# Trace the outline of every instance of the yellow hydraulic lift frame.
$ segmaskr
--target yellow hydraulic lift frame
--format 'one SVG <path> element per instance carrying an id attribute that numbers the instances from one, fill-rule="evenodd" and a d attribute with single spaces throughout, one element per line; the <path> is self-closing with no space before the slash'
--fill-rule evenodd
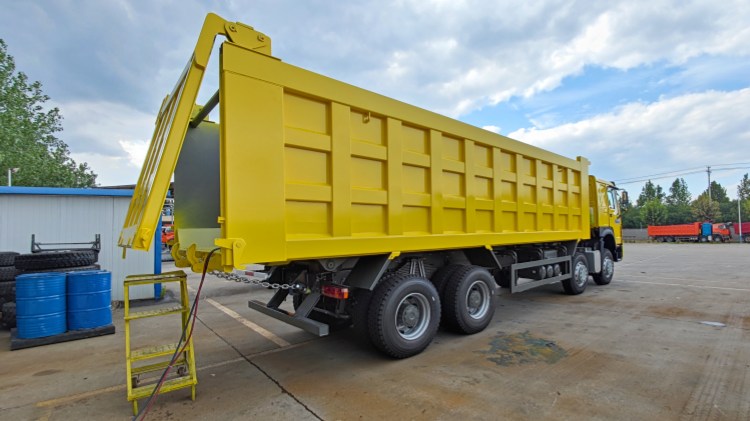
<path id="1" fill-rule="evenodd" d="M 119 246 L 147 251 L 150 249 L 163 205 L 188 126 L 198 111 L 194 106 L 206 69 L 216 36 L 221 34 L 238 46 L 271 56 L 271 41 L 269 37 L 244 24 L 229 22 L 212 13 L 206 17 L 193 54 L 172 92 L 164 100 L 160 109 L 151 143 L 135 189 L 119 240 Z"/>

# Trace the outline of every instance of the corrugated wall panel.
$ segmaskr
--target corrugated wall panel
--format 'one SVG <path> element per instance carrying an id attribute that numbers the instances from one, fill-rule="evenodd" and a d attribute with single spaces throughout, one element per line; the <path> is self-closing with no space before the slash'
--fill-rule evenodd
<path id="1" fill-rule="evenodd" d="M 112 299 L 119 301 L 123 300 L 123 281 L 126 276 L 133 274 L 149 274 L 154 272 L 154 249 L 147 253 L 130 251 L 124 261 L 121 257 L 123 250 L 116 245 L 127 211 L 131 197 L 91 196 L 23 195 L 1 194 L 0 199 L 0 250 L 29 253 L 31 246 L 31 235 L 36 233 L 37 241 L 43 243 L 66 242 L 84 242 L 93 241 L 95 234 L 100 234 L 102 245 L 98 264 L 104 269 L 112 272 Z M 154 293 L 151 285 L 131 289 L 131 298 L 136 299 L 152 298 Z"/>

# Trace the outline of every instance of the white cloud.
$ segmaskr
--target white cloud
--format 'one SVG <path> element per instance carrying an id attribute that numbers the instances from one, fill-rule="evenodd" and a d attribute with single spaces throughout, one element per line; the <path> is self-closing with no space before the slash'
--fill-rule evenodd
<path id="1" fill-rule="evenodd" d="M 501 132 L 501 128 L 497 126 L 493 125 L 486 125 L 488 126 L 483 126 L 482 128 L 491 132 L 499 134 Z"/>
<path id="2" fill-rule="evenodd" d="M 349 62 L 357 56 L 348 55 L 332 61 L 324 69 L 362 86 L 452 116 L 461 116 L 488 105 L 493 105 L 515 96 L 528 97 L 557 88 L 564 78 L 580 74 L 587 65 L 625 70 L 657 63 L 680 65 L 693 58 L 712 55 L 739 57 L 750 55 L 750 6 L 743 0 L 731 1 L 720 6 L 707 2 L 684 3 L 666 0 L 655 0 L 646 5 L 639 2 L 623 1 L 596 3 L 575 3 L 559 0 L 551 0 L 537 4 L 506 2 L 489 7 L 483 2 L 465 2 L 464 7 L 449 7 L 440 1 L 437 6 L 420 2 L 393 2 L 371 11 L 380 25 L 373 33 L 359 33 L 352 27 L 328 26 L 331 31 L 351 31 L 351 36 L 341 35 L 348 43 L 357 38 L 373 58 L 388 57 L 367 70 Z M 332 55 L 307 44 L 317 39 L 313 37 L 301 42 L 312 48 L 306 55 L 318 54 L 326 60 Z M 284 33 L 293 42 L 300 42 L 298 33 Z M 325 45 L 326 50 L 337 50 L 339 45 Z M 379 38 L 383 32 L 394 36 L 385 40 Z M 397 24 L 386 16 L 401 16 Z"/>
<path id="3" fill-rule="evenodd" d="M 598 176 L 612 180 L 629 178 L 691 168 L 703 168 L 707 165 L 750 162 L 750 122 L 745 115 L 750 107 L 750 87 L 737 91 L 725 92 L 713 91 L 662 99 L 651 104 L 639 103 L 628 104 L 613 111 L 584 120 L 545 129 L 520 129 L 508 136 L 571 157 L 579 155 L 587 157 L 592 162 L 591 171 Z M 704 175 L 690 177 L 689 186 L 695 195 L 703 188 Z M 722 179 L 725 186 L 730 186 L 737 174 L 716 172 L 714 179 Z M 661 184 L 671 183 L 675 176 Z"/>
<path id="4" fill-rule="evenodd" d="M 119 141 L 143 141 L 150 138 L 154 127 L 156 116 L 133 108 L 125 104 L 105 101 L 72 101 L 56 104 L 60 109 L 63 116 L 63 124 L 64 130 L 60 137 L 72 148 L 81 152 L 108 153 L 114 152 L 121 153 L 123 149 Z"/>
<path id="5" fill-rule="evenodd" d="M 147 154 L 149 146 L 149 141 L 147 140 L 138 141 L 126 140 L 121 140 L 118 142 L 124 151 L 128 154 L 128 161 L 132 167 L 139 168 L 145 162 L 145 158 Z"/>
<path id="6" fill-rule="evenodd" d="M 127 158 L 119 156 L 105 155 L 97 153 L 82 153 L 74 152 L 69 155 L 78 163 L 86 162 L 97 176 L 96 183 L 101 186 L 108 186 L 132 184 L 136 184 L 140 171 L 140 166 L 142 162 L 135 167 Z"/>
<path id="7" fill-rule="evenodd" d="M 134 184 L 137 180 L 139 172 L 144 160 L 155 122 L 155 116 L 134 109 L 126 105 L 103 101 L 76 101 L 57 104 L 62 111 L 64 118 L 61 139 L 66 142 L 72 152 L 71 156 L 78 162 L 87 162 L 98 176 L 97 183 L 103 185 Z"/>
<path id="8" fill-rule="evenodd" d="M 422 107 L 456 117 L 518 97 L 531 97 L 557 88 L 565 78 L 583 73 L 587 66 L 625 70 L 646 66 L 680 66 L 680 77 L 699 92 L 718 83 L 739 57 L 743 62 L 732 74 L 742 74 L 750 55 L 750 4 L 745 0 L 683 2 L 675 0 L 576 2 L 565 0 L 489 2 L 477 0 L 408 0 L 302 3 L 292 0 L 236 0 L 212 5 L 192 0 L 155 2 L 140 0 L 109 2 L 82 0 L 43 3 L 9 2 L 0 16 L 0 26 L 20 69 L 44 83 L 44 91 L 57 101 L 65 118 L 62 138 L 77 156 L 90 156 L 102 183 L 110 168 L 138 166 L 144 143 L 149 140 L 161 98 L 173 87 L 193 48 L 205 13 L 211 9 L 229 20 L 247 23 L 272 37 L 274 54 L 284 61 Z M 653 147 L 647 137 L 659 134 L 658 141 L 693 154 L 710 154 L 710 161 L 728 162 L 708 151 L 703 139 L 717 133 L 730 136 L 714 105 L 700 101 L 693 104 L 672 102 L 673 110 L 658 105 L 672 100 L 666 99 L 654 104 L 630 104 L 611 113 L 570 125 L 558 125 L 570 119 L 563 115 L 533 113 L 537 127 L 571 131 L 565 135 L 589 134 L 587 150 L 609 150 L 616 161 L 630 159 L 637 147 Z M 624 139 L 598 121 L 614 114 L 607 122 L 631 135 Z M 627 147 L 615 152 L 593 132 Z M 209 69 L 205 83 L 208 88 L 217 86 L 215 70 Z M 679 136 L 668 131 L 669 121 L 678 121 Z M 710 68 L 690 68 L 697 57 Z M 732 108 L 726 118 L 747 119 Z M 700 122 L 709 113 L 715 123 Z M 524 133 L 529 136 L 542 136 L 541 130 Z M 136 181 L 130 175 L 117 184 Z M 728 95 L 732 93 L 708 93 L 704 95 Z M 675 153 L 664 146 L 663 153 Z"/>

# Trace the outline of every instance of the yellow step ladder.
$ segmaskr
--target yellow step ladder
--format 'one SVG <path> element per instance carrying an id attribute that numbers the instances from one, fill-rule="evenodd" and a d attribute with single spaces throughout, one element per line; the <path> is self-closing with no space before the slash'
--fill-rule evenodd
<path id="1" fill-rule="evenodd" d="M 155 275 L 133 275 L 125 277 L 124 286 L 124 315 L 127 380 L 127 399 L 132 402 L 134 415 L 138 414 L 138 399 L 148 398 L 153 392 L 163 371 L 168 365 L 177 348 L 177 343 L 154 346 L 137 349 L 131 349 L 130 323 L 135 320 L 161 316 L 180 314 L 182 328 L 185 332 L 185 338 L 191 338 L 185 343 L 184 339 L 179 348 L 185 348 L 177 357 L 170 372 L 176 375 L 167 377 L 160 388 L 159 394 L 188 387 L 192 389 L 191 399 L 195 401 L 197 378 L 196 374 L 193 342 L 190 333 L 190 322 L 189 318 L 190 304 L 187 287 L 187 276 L 183 270 Z M 129 288 L 135 286 L 170 282 L 179 282 L 180 288 L 180 304 L 171 306 L 161 306 L 155 309 L 131 312 L 129 298 Z M 141 376 L 157 371 L 161 373 L 151 377 L 154 382 L 144 385 L 140 385 Z M 144 362 L 148 360 L 158 360 L 150 364 Z"/>

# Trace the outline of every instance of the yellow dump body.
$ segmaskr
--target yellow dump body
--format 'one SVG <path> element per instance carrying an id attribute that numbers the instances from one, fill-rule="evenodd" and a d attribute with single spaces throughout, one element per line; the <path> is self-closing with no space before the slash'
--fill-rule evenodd
<path id="1" fill-rule="evenodd" d="M 220 61 L 219 124 L 203 123 L 183 136 L 169 137 L 161 151 L 152 145 L 119 243 L 135 248 L 150 247 L 137 236 L 152 233 L 159 213 L 149 214 L 142 202 L 163 201 L 163 195 L 139 194 L 144 179 L 152 183 L 147 191 L 165 191 L 170 179 L 153 175 L 165 166 L 170 173 L 175 166 L 175 224 L 182 249 L 194 243 L 202 251 L 221 246 L 224 269 L 255 263 L 282 263 L 296 260 L 576 240 L 590 237 L 588 162 L 585 158 L 570 159 L 285 63 L 231 39 L 223 43 Z M 171 131 L 187 126 L 187 120 L 171 122 Z M 164 151 L 170 148 L 183 152 L 173 157 Z"/>

